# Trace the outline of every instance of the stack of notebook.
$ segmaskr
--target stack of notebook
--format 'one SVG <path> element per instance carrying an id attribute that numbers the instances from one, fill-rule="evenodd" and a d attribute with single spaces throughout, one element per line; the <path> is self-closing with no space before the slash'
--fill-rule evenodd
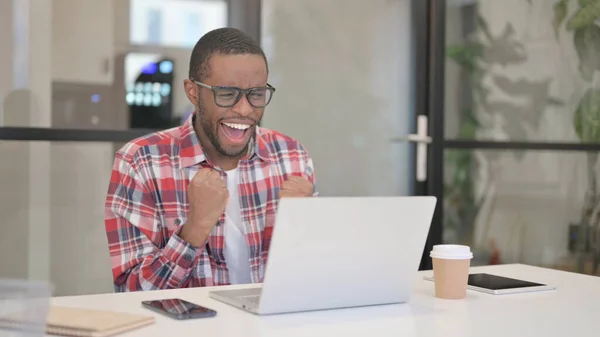
<path id="1" fill-rule="evenodd" d="M 153 316 L 138 315 L 126 313 L 101 310 L 95 310 L 56 306 L 51 306 L 49 312 L 46 323 L 46 333 L 51 335 L 81 337 L 107 337 L 153 324 L 155 320 Z M 0 329 L 1 327 L 19 330 L 23 328 L 23 324 L 13 320 L 9 323 L 5 315 L 4 319 L 0 319 Z"/>
<path id="2" fill-rule="evenodd" d="M 137 315 L 118 312 L 62 307 L 51 306 L 47 322 L 47 333 L 65 336 L 90 337 L 97 337 L 112 336 L 120 333 L 138 328 L 154 323 L 155 320 L 153 316 Z"/>

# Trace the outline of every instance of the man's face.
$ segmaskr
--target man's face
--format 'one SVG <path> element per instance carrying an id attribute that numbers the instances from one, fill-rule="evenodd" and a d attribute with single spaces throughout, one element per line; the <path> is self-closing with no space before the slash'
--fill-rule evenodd
<path id="1" fill-rule="evenodd" d="M 227 157 L 238 157 L 245 153 L 249 142 L 255 134 L 256 126 L 262 118 L 265 109 L 253 107 L 248 101 L 246 95 L 242 96 L 236 104 L 230 107 L 221 107 L 215 103 L 215 95 L 212 90 L 198 85 L 193 82 L 186 80 L 185 84 L 187 97 L 197 107 L 196 130 L 204 146 L 206 141 L 210 141 L 213 148 L 221 155 Z M 209 60 L 210 76 L 202 79 L 203 83 L 212 86 L 220 86 L 237 87 L 243 89 L 267 86 L 267 71 L 265 61 L 261 56 L 249 54 L 235 55 L 225 55 L 215 54 Z M 220 95 L 219 101 L 228 99 L 226 95 Z"/>

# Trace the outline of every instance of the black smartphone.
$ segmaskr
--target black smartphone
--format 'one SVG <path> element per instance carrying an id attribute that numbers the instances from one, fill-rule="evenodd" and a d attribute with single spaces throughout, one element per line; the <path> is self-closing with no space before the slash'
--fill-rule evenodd
<path id="1" fill-rule="evenodd" d="M 172 318 L 180 320 L 201 318 L 214 317 L 217 313 L 216 311 L 182 299 L 176 298 L 172 299 L 167 299 L 147 301 L 143 301 L 142 305 L 150 309 L 166 315 Z"/>

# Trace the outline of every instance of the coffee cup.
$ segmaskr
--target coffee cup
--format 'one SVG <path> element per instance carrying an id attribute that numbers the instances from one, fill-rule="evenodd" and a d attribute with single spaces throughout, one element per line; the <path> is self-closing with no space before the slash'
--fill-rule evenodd
<path id="1" fill-rule="evenodd" d="M 469 246 L 459 245 L 441 244 L 443 245 L 435 245 L 430 253 L 431 259 L 432 257 L 435 288 L 435 296 L 444 299 L 462 299 L 466 297 L 466 293 L 471 259 L 474 257 Z"/>

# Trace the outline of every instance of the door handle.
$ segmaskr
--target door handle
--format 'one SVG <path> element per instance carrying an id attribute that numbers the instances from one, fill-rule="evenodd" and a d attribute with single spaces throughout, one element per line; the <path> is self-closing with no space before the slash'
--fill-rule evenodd
<path id="1" fill-rule="evenodd" d="M 396 137 L 391 139 L 392 142 L 411 142 L 416 143 L 416 180 L 420 182 L 426 181 L 427 177 L 427 146 L 432 142 L 432 138 L 428 134 L 428 117 L 424 115 L 418 115 L 417 120 L 417 134 L 410 134 L 404 137 Z"/>

